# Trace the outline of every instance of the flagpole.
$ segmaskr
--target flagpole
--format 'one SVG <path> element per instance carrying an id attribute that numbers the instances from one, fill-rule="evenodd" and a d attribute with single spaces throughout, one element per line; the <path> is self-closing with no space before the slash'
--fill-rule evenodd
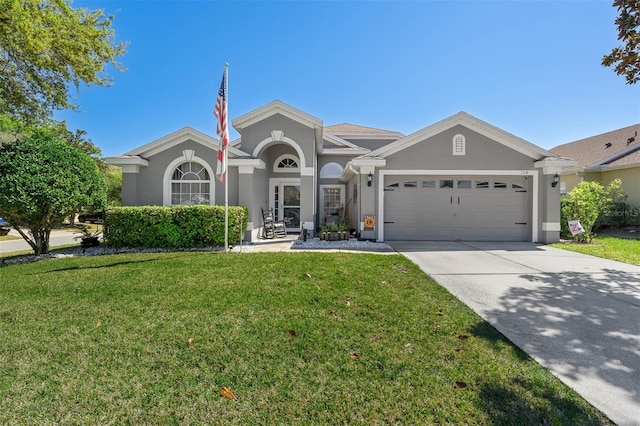
<path id="1" fill-rule="evenodd" d="M 224 249 L 226 254 L 228 251 L 228 183 L 229 179 L 228 170 L 228 146 L 224 151 L 224 162 L 225 168 L 224 172 L 225 176 L 224 182 L 225 180 L 225 245 Z M 228 92 L 229 83 L 228 78 L 228 63 L 225 63 L 225 78 L 226 84 L 224 89 L 227 108 L 227 121 L 228 119 L 228 107 L 229 103 Z"/>
<path id="2" fill-rule="evenodd" d="M 228 157 L 229 134 L 228 129 L 228 103 L 227 99 L 228 93 L 228 84 L 227 80 L 228 74 L 228 63 L 225 63 L 225 68 L 223 74 L 221 83 L 214 109 L 214 115 L 217 119 L 216 124 L 216 134 L 220 137 L 218 149 L 218 159 L 216 169 L 216 177 L 220 182 L 224 184 L 225 199 L 224 248 L 225 253 L 228 252 L 228 179 L 227 173 L 228 169 L 227 163 Z"/>

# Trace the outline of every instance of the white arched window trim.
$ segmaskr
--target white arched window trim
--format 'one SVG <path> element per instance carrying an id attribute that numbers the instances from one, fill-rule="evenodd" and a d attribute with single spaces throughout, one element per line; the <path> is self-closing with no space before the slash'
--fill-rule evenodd
<path id="1" fill-rule="evenodd" d="M 189 161 L 198 163 L 206 169 L 210 178 L 210 186 L 209 184 L 210 191 L 209 198 L 211 206 L 215 204 L 215 174 L 208 162 L 194 154 L 194 151 L 190 150 L 184 150 L 182 156 L 177 158 L 170 163 L 165 170 L 163 178 L 163 205 L 170 206 L 171 204 L 171 178 L 174 170 L 181 164 Z"/>
<path id="2" fill-rule="evenodd" d="M 300 162 L 299 158 L 294 155 L 290 154 L 283 154 L 276 159 L 273 164 L 273 169 L 274 173 L 298 173 L 300 170 Z M 279 167 L 284 160 L 291 160 L 295 162 L 296 167 Z"/>
<path id="3" fill-rule="evenodd" d="M 308 167 L 304 165 L 307 164 L 303 149 L 293 140 L 285 136 L 283 131 L 272 131 L 272 135 L 269 137 L 264 139 L 257 145 L 252 154 L 254 158 L 259 158 L 263 150 L 273 144 L 282 143 L 291 146 L 296 152 L 300 161 L 299 160 L 300 174 L 303 176 L 314 176 L 315 172 L 314 167 Z"/>
<path id="4" fill-rule="evenodd" d="M 331 162 L 324 165 L 321 169 L 320 174 L 320 178 L 338 178 L 341 176 L 344 169 L 341 165 L 335 162 Z"/>

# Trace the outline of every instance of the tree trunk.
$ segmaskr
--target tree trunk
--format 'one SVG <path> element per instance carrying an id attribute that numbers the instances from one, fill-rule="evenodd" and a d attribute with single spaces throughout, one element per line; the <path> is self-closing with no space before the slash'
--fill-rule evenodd
<path id="1" fill-rule="evenodd" d="M 32 231 L 30 232 L 32 239 L 23 230 L 16 226 L 14 228 L 32 248 L 36 256 L 49 253 L 49 239 L 51 230 L 42 230 L 34 232 Z"/>
<path id="2" fill-rule="evenodd" d="M 35 254 L 37 255 L 49 254 L 49 244 L 50 230 L 40 230 L 35 234 L 36 244 L 39 248 L 39 253 Z"/>

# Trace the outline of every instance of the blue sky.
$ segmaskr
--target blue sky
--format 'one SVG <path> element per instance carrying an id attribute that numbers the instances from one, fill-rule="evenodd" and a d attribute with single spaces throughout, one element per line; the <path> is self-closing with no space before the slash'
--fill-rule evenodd
<path id="1" fill-rule="evenodd" d="M 547 148 L 640 122 L 640 84 L 626 86 L 624 78 L 599 64 L 603 55 L 618 45 L 612 1 L 518 1 L 278 1 L 163 1 L 77 0 L 72 6 L 103 10 L 116 15 L 114 26 L 119 40 L 129 41 L 128 53 L 120 59 L 128 72 L 108 71 L 115 83 L 107 88 L 83 86 L 75 95 L 80 112 L 63 111 L 55 117 L 66 120 L 70 129 L 86 129 L 89 138 L 102 149 L 104 156 L 119 155 L 188 125 L 214 136 L 215 124 L 212 112 L 225 61 L 229 63 L 229 117 L 234 118 L 277 99 L 321 119 L 326 126 L 346 122 L 410 134 L 462 110 L 542 147 Z M 232 140 L 239 135 L 232 129 Z"/>

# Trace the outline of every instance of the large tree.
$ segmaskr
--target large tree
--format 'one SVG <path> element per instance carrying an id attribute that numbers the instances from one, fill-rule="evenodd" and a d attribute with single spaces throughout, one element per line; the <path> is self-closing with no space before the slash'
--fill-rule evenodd
<path id="1" fill-rule="evenodd" d="M 7 220 L 32 247 L 36 255 L 45 254 L 49 252 L 49 238 L 51 230 L 80 207 L 87 207 L 91 209 L 103 208 L 106 203 L 106 187 L 104 176 L 89 155 L 71 146 L 50 129 L 38 129 L 26 135 L 24 139 L 0 145 L 0 216 Z"/>
<path id="2" fill-rule="evenodd" d="M 69 82 L 79 89 L 81 83 L 108 86 L 112 81 L 106 74 L 106 69 L 110 64 L 122 71 L 121 65 L 115 59 L 125 53 L 126 43 L 115 41 L 115 33 L 111 27 L 113 16 L 106 16 L 103 10 L 74 9 L 64 0 L 0 0 L 0 114 L 6 114 L 28 124 L 46 121 L 54 110 L 76 108 L 70 99 Z"/>
<path id="3" fill-rule="evenodd" d="M 618 30 L 618 38 L 624 45 L 614 48 L 610 54 L 603 56 L 602 65 L 610 67 L 614 65 L 614 70 L 617 74 L 625 77 L 627 84 L 634 84 L 640 81 L 640 0 L 614 0 L 613 5 L 618 9 L 619 15 L 615 22 Z"/>

